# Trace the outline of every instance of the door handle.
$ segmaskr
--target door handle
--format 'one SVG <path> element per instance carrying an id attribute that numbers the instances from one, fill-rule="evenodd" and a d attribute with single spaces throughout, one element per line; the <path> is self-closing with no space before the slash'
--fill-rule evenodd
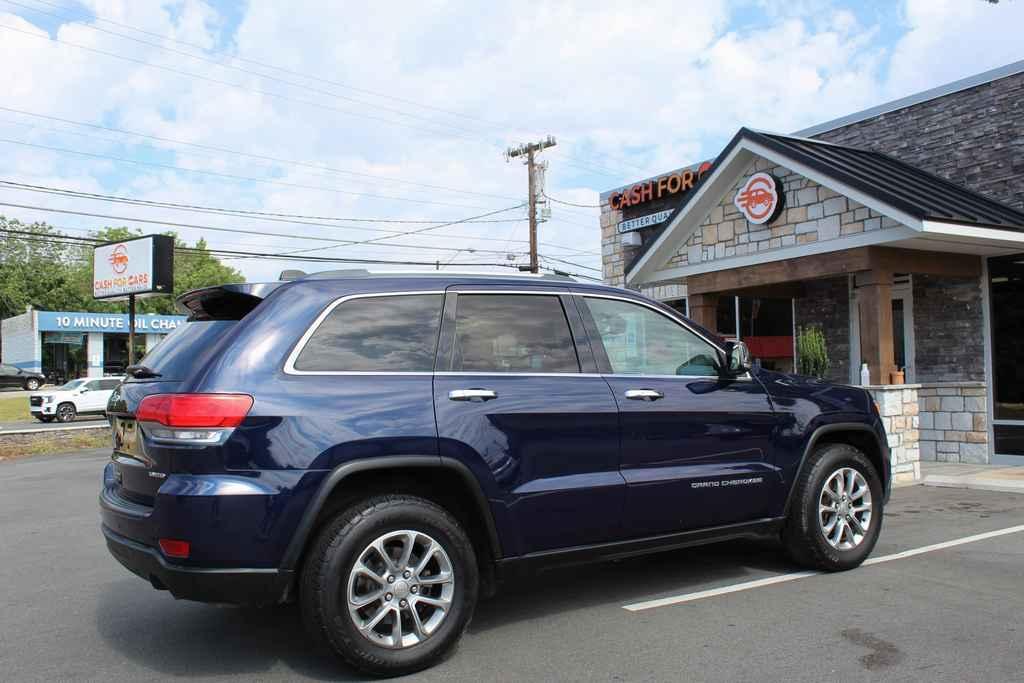
<path id="1" fill-rule="evenodd" d="M 654 401 L 663 398 L 664 394 L 659 391 L 648 389 L 631 389 L 625 391 L 625 397 L 631 400 Z"/>
<path id="2" fill-rule="evenodd" d="M 498 398 L 497 392 L 489 389 L 473 389 L 462 389 L 450 391 L 448 395 L 449 399 L 455 401 L 475 401 L 482 402 Z"/>

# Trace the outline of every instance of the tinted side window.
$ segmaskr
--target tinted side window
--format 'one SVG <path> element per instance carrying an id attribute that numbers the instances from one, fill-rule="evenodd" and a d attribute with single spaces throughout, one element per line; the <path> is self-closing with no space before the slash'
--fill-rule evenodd
<path id="1" fill-rule="evenodd" d="M 558 297 L 553 295 L 459 295 L 457 301 L 455 335 L 452 370 L 473 372 L 578 373 L 580 368 L 565 312 Z"/>
<path id="2" fill-rule="evenodd" d="M 294 363 L 295 370 L 306 371 L 390 372 L 432 372 L 433 368 L 443 301 L 442 294 L 382 296 L 353 299 L 342 303 L 334 308 L 312 335 Z"/>
<path id="3" fill-rule="evenodd" d="M 90 391 L 94 391 L 102 389 L 102 382 L 99 380 L 94 380 L 87 383 L 84 388 L 88 389 Z"/>
<path id="4" fill-rule="evenodd" d="M 681 325 L 647 307 L 619 300 L 585 297 L 614 374 L 713 376 L 717 374 L 715 366 L 717 355 L 715 347 Z"/>
<path id="5" fill-rule="evenodd" d="M 100 380 L 99 384 L 101 390 L 112 390 L 116 388 L 121 382 L 121 380 L 115 379 L 108 379 L 106 380 Z"/>

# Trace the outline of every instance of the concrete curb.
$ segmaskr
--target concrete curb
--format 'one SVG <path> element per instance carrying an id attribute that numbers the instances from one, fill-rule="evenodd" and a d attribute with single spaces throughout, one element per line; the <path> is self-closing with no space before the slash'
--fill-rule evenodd
<path id="1" fill-rule="evenodd" d="M 1024 494 L 1024 481 L 1005 480 L 982 476 L 966 476 L 928 475 L 920 482 L 926 486 L 979 490 L 1001 492 Z"/>
<path id="2" fill-rule="evenodd" d="M 64 427 L 38 428 L 32 429 L 4 430 L 0 429 L 0 437 L 8 435 L 29 434 L 41 434 L 59 432 L 94 429 L 105 429 L 110 427 L 105 421 L 101 423 L 85 425 L 75 425 Z"/>

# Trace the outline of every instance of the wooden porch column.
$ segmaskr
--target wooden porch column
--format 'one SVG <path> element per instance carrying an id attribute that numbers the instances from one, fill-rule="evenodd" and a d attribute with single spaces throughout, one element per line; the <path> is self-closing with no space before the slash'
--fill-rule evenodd
<path id="1" fill-rule="evenodd" d="M 712 331 L 717 333 L 717 308 L 719 295 L 716 293 L 706 293 L 702 294 L 689 294 L 687 302 L 689 318 L 698 324 Z"/>
<path id="2" fill-rule="evenodd" d="M 872 385 L 889 384 L 891 373 L 896 370 L 893 344 L 892 291 L 893 273 L 889 270 L 877 267 L 872 270 L 858 273 L 856 278 L 858 289 L 861 356 L 868 365 Z M 859 376 L 860 365 L 856 368 Z"/>

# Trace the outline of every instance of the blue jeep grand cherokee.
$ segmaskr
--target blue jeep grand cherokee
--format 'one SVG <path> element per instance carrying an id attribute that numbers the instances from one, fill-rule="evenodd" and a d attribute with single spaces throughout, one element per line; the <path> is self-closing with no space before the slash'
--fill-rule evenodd
<path id="1" fill-rule="evenodd" d="M 891 476 L 886 438 L 877 410 L 866 391 L 752 368 L 744 344 L 728 344 L 666 307 L 627 291 L 556 278 L 452 275 L 381 275 L 339 270 L 278 283 L 230 285 L 194 291 L 178 299 L 191 317 L 131 371 L 110 402 L 115 444 L 101 490 L 102 529 L 111 553 L 130 570 L 180 599 L 263 605 L 298 599 L 308 626 L 351 664 L 372 673 L 393 674 L 429 667 L 455 645 L 479 599 L 509 574 L 557 564 L 615 558 L 740 537 L 780 537 L 797 563 L 830 571 L 856 567 L 871 552 L 879 534 Z"/>

